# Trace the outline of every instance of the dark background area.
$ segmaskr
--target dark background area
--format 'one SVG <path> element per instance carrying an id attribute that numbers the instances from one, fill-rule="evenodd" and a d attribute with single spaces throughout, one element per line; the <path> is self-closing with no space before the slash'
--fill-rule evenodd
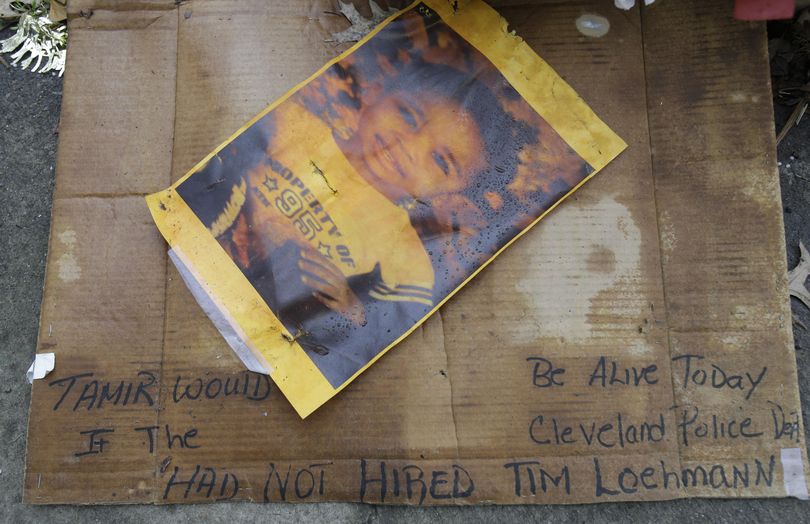
<path id="1" fill-rule="evenodd" d="M 431 521 L 438 518 L 455 522 L 536 521 L 546 522 L 631 521 L 690 522 L 807 521 L 810 517 L 810 504 L 791 499 L 693 500 L 646 503 L 621 503 L 574 506 L 519 506 L 448 508 L 377 507 L 354 504 L 279 504 L 265 505 L 242 503 L 176 506 L 24 506 L 21 501 L 30 387 L 24 376 L 35 351 L 49 232 L 62 80 L 56 76 L 36 74 L 0 65 L 0 440 L 0 522 L 74 522 L 78 520 L 123 523 L 163 519 L 175 522 L 225 522 L 261 518 L 380 522 L 397 521 Z M 801 124 L 790 131 L 777 150 L 783 201 L 788 267 L 793 268 L 799 261 L 799 239 L 810 245 L 810 109 Z M 810 420 L 810 311 L 796 299 L 791 299 L 804 420 Z M 781 96 L 775 106 L 776 130 L 780 128 L 793 109 Z M 792 58 L 788 62 L 787 76 L 807 74 Z M 784 35 L 784 25 L 771 24 L 770 35 L 774 39 Z M 10 35 L 10 29 L 0 31 L 0 41 Z M 774 85 L 782 88 L 785 78 L 777 77 Z"/>

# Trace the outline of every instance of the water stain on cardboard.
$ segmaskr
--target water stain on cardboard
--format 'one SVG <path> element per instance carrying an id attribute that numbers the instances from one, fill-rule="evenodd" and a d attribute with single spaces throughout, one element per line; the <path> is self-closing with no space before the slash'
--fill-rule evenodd
<path id="1" fill-rule="evenodd" d="M 606 290 L 614 289 L 620 292 L 621 286 L 638 277 L 641 257 L 641 232 L 635 222 L 629 209 L 611 196 L 605 196 L 593 203 L 562 206 L 546 218 L 542 228 L 542 243 L 549 248 L 534 250 L 524 276 L 516 282 L 516 290 L 525 296 L 528 304 L 527 314 L 537 320 L 529 330 L 515 334 L 526 343 L 542 338 L 564 339 L 568 342 L 581 342 L 593 336 L 594 329 L 588 317 L 594 305 L 593 299 Z M 553 308 L 545 297 L 535 291 L 542 288 L 555 297 Z M 597 221 L 593 220 L 594 216 L 602 217 Z M 599 239 L 599 243 L 593 243 L 593 239 Z"/>

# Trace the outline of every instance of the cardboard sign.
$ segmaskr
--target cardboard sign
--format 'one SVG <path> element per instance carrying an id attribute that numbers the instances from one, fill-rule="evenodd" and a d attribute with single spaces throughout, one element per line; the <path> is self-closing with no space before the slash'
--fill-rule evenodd
<path id="1" fill-rule="evenodd" d="M 482 1 L 468 2 L 460 13 L 444 1 L 419 1 L 384 22 L 363 40 L 263 111 L 166 191 L 148 197 L 150 209 L 190 285 L 208 294 L 213 314 L 224 319 L 236 335 L 235 348 L 249 369 L 269 374 L 302 417 L 306 417 L 417 328 L 504 249 L 626 147 L 528 46 L 501 31 L 500 16 Z"/>
<path id="2" fill-rule="evenodd" d="M 630 145 L 618 158 L 512 245 L 392 351 L 303 421 L 270 377 L 246 371 L 173 265 L 142 197 L 170 187 L 243 124 L 346 49 L 328 40 L 348 27 L 331 2 L 193 1 L 106 2 L 78 0 L 70 2 L 71 41 L 66 72 L 50 247 L 37 353 L 55 353 L 54 370 L 33 383 L 24 496 L 28 503 L 200 502 L 221 500 L 286 501 L 348 501 L 385 504 L 564 503 L 659 500 L 686 497 L 806 497 L 808 471 L 791 328 L 764 27 L 732 20 L 730 2 L 665 1 L 641 12 L 616 10 L 610 2 L 492 2 L 502 17 L 499 35 L 516 32 Z M 575 21 L 584 14 L 606 17 L 610 29 L 599 39 L 580 34 Z M 441 13 L 442 21 L 464 16 L 467 4 L 459 0 L 457 12 Z M 326 183 L 310 166 L 302 174 L 311 185 Z M 540 114 L 570 144 L 554 117 Z M 318 163 L 330 183 L 337 176 Z"/>

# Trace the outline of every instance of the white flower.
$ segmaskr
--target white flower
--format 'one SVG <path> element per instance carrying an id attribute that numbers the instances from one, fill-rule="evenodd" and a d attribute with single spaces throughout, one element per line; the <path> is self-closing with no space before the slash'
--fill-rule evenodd
<path id="1" fill-rule="evenodd" d="M 48 17 L 49 6 L 48 2 L 35 1 L 29 4 L 20 2 L 11 5 L 17 10 L 21 12 L 14 35 L 0 42 L 0 53 L 11 53 L 12 64 L 17 65 L 24 69 L 31 68 L 32 72 L 46 73 L 51 71 L 58 72 L 60 77 L 64 73 L 67 37 L 65 24 L 54 24 Z"/>

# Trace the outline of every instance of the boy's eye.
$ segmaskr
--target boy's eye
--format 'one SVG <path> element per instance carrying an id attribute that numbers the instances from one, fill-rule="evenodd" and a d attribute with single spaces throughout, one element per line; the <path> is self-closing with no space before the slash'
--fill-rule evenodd
<path id="1" fill-rule="evenodd" d="M 447 161 L 444 156 L 439 153 L 434 151 L 432 153 L 432 157 L 434 161 L 437 165 L 443 171 L 445 175 L 449 175 L 449 166 Z"/>
<path id="2" fill-rule="evenodd" d="M 398 109 L 402 117 L 406 124 L 414 130 L 418 129 L 418 124 L 416 119 L 413 113 L 405 107 L 401 105 L 397 105 Z"/>

